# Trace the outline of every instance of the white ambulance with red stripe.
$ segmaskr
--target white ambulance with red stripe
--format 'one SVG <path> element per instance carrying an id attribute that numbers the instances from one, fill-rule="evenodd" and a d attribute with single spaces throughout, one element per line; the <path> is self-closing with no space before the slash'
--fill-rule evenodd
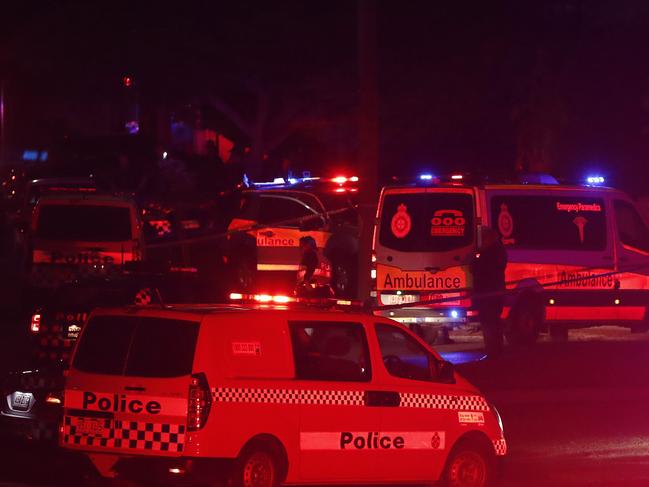
<path id="1" fill-rule="evenodd" d="M 40 287 L 52 287 L 80 276 L 108 276 L 121 272 L 125 263 L 142 260 L 144 243 L 137 207 L 133 201 L 118 196 L 79 192 L 75 192 L 57 194 L 46 194 L 39 199 L 32 213 L 31 244 L 31 267 L 30 280 L 33 285 Z"/>
<path id="2" fill-rule="evenodd" d="M 476 253 L 482 224 L 498 231 L 509 255 L 506 273 L 508 291 L 503 316 L 508 322 L 508 338 L 515 342 L 533 342 L 546 324 L 553 335 L 565 338 L 568 328 L 616 324 L 639 330 L 647 330 L 647 304 L 649 300 L 649 232 L 628 195 L 618 190 L 590 185 L 578 186 L 561 185 L 545 175 L 525 184 L 478 184 L 464 180 L 462 175 L 456 175 L 446 181 L 424 178 L 417 183 L 383 188 L 380 198 L 374 238 L 374 276 L 378 303 L 387 307 L 380 313 L 410 325 L 456 325 L 477 321 L 471 308 L 472 281 L 470 264 Z M 393 305 L 404 305 L 429 300 L 431 303 L 388 309 Z"/>
<path id="3" fill-rule="evenodd" d="M 66 379 L 63 422 L 59 440 L 64 448 L 85 453 L 103 476 L 123 479 L 210 485 L 228 476 L 234 485 L 267 487 L 290 484 L 427 482 L 442 479 L 450 486 L 489 486 L 507 450 L 500 416 L 475 387 L 453 371 L 452 367 L 403 325 L 374 315 L 330 310 L 298 309 L 275 305 L 183 306 L 173 307 L 133 307 L 95 310 L 80 335 Z"/>

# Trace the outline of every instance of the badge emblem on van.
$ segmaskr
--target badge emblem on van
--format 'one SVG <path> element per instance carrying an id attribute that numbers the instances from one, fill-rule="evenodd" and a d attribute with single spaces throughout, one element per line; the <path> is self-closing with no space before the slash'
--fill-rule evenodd
<path id="1" fill-rule="evenodd" d="M 405 204 L 399 204 L 396 214 L 392 217 L 391 224 L 391 228 L 393 235 L 397 238 L 405 238 L 408 234 L 410 232 L 412 223 L 410 215 L 407 212 L 407 208 Z"/>

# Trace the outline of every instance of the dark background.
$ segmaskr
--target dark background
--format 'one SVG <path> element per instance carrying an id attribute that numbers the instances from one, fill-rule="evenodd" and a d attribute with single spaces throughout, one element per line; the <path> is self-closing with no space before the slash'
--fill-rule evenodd
<path id="1" fill-rule="evenodd" d="M 188 116 L 182 111 L 200 105 L 203 126 L 213 126 L 240 144 L 252 147 L 252 156 L 270 162 L 287 157 L 301 167 L 320 172 L 353 167 L 357 157 L 358 111 L 357 1 L 211 1 L 155 2 L 97 1 L 3 2 L 0 14 L 0 77 L 5 87 L 7 160 L 28 146 L 46 147 L 70 136 L 115 134 L 123 130 L 124 110 L 136 98 L 141 110 L 142 129 L 163 150 L 165 141 L 160 129 L 171 120 Z M 463 169 L 493 172 L 521 170 L 546 171 L 573 180 L 594 171 L 606 175 L 610 182 L 638 194 L 643 193 L 649 142 L 649 62 L 646 55 L 649 38 L 649 3 L 642 0 L 448 1 L 377 1 L 380 105 L 380 172 L 383 179 L 395 173 L 442 172 Z M 123 76 L 133 77 L 130 91 L 123 86 Z"/>

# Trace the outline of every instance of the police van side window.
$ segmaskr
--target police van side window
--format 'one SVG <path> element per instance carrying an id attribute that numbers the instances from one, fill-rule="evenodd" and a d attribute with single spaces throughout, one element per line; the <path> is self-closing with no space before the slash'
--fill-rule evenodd
<path id="1" fill-rule="evenodd" d="M 296 379 L 309 380 L 348 381 L 369 381 L 371 377 L 370 359 L 366 336 L 363 326 L 358 323 L 336 322 L 289 322 L 295 365 Z"/>
<path id="2" fill-rule="evenodd" d="M 134 331 L 139 321 L 137 317 L 98 316 L 91 319 L 85 327 L 74 358 L 73 368 L 84 372 L 111 375 L 121 375 L 122 373 Z"/>
<path id="3" fill-rule="evenodd" d="M 424 348 L 414 339 L 402 330 L 393 326 L 382 324 L 376 324 L 376 331 L 383 362 L 389 374 L 396 377 L 407 379 L 425 381 L 430 381 L 434 380 L 431 364 L 432 357 L 428 351 Z"/>
<path id="4" fill-rule="evenodd" d="M 626 201 L 616 200 L 614 204 L 618 234 L 620 241 L 625 245 L 647 252 L 649 252 L 649 231 L 634 206 Z"/>

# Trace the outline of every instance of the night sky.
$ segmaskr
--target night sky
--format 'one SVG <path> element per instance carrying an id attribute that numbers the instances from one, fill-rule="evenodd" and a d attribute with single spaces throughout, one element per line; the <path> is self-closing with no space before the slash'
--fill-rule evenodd
<path id="1" fill-rule="evenodd" d="M 549 171 L 566 178 L 577 178 L 589 171 L 603 172 L 615 184 L 640 193 L 649 150 L 649 5 L 646 1 L 578 0 L 533 1 L 499 0 L 442 2 L 418 1 L 377 1 L 382 177 L 428 170 L 443 172 L 459 169 L 509 172 L 518 169 Z M 8 140 L 14 152 L 33 144 L 46 144 L 69 134 L 96 135 L 110 128 L 111 109 L 123 96 L 121 78 L 132 75 L 145 110 L 165 107 L 173 112 L 188 104 L 217 105 L 223 101 L 250 126 L 259 112 L 259 100 L 250 93 L 262 93 L 268 105 L 263 148 L 271 157 L 288 157 L 305 165 L 340 168 L 354 163 L 357 151 L 358 109 L 357 10 L 356 1 L 288 1 L 78 2 L 66 1 L 6 3 L 0 17 L 0 75 L 6 86 Z M 235 123 L 227 123 L 232 136 L 246 138 Z"/>

